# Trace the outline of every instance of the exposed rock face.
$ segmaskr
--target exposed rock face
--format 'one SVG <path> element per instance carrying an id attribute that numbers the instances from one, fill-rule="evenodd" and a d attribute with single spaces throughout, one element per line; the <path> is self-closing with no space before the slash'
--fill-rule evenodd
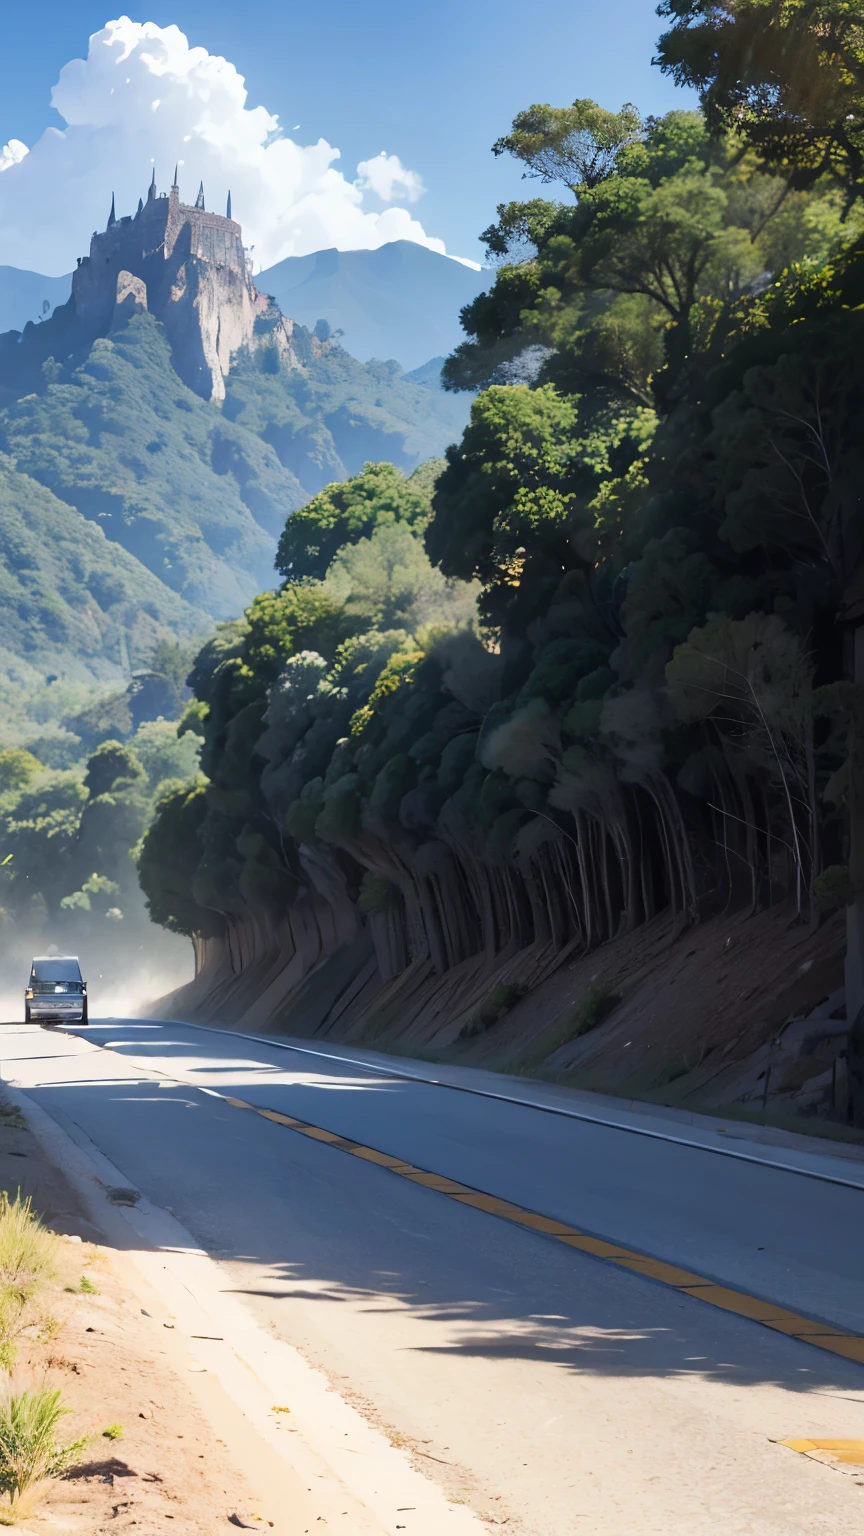
<path id="1" fill-rule="evenodd" d="M 137 313 L 146 312 L 148 307 L 146 286 L 142 279 L 123 269 L 117 278 L 115 303 L 111 326 L 111 332 L 116 331 L 126 324 L 131 316 Z"/>
<path id="2" fill-rule="evenodd" d="M 167 196 L 151 195 L 136 215 L 123 217 L 92 237 L 89 255 L 81 260 L 71 282 L 75 312 L 86 330 L 103 335 L 136 310 L 147 309 L 164 324 L 171 343 L 175 369 L 187 385 L 206 398 L 223 399 L 232 355 L 251 341 L 256 317 L 268 302 L 256 290 L 248 274 L 239 223 L 181 203 L 176 184 Z"/>

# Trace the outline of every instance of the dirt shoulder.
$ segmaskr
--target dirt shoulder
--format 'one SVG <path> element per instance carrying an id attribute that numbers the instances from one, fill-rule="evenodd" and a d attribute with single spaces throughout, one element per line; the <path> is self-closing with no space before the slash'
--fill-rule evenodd
<path id="1" fill-rule="evenodd" d="M 100 1536 L 134 1530 L 136 1535 L 213 1536 L 220 1531 L 284 1529 L 270 1496 L 258 1489 L 204 1414 L 190 1384 L 172 1358 L 171 1321 L 155 1296 L 150 1307 L 140 1279 L 131 1276 L 127 1259 L 101 1242 L 77 1195 L 14 1110 L 0 1109 L 0 1189 L 30 1197 L 47 1224 L 62 1237 L 66 1272 L 47 1303 L 59 1326 L 49 1340 L 28 1339 L 19 1349 L 19 1383 L 60 1388 L 72 1414 L 63 1424 L 64 1438 L 92 1435 L 82 1463 L 50 1486 L 38 1508 L 15 1528 L 43 1536 L 55 1531 L 80 1536 Z"/>

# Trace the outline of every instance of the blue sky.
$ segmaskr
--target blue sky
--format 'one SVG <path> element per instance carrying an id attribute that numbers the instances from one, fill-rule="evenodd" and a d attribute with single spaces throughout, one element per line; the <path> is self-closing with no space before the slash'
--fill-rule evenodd
<path id="1" fill-rule="evenodd" d="M 515 167 L 493 158 L 489 148 L 519 108 L 539 99 L 561 104 L 588 95 L 611 107 L 632 99 L 644 112 L 658 112 L 689 103 L 650 63 L 660 24 L 652 5 L 642 0 L 551 0 L 536 9 L 519 0 L 439 0 L 407 6 L 391 0 L 331 0 L 329 5 L 292 6 L 265 0 L 250 8 L 217 0 L 178 0 L 131 11 L 132 20 L 178 25 L 194 44 L 227 57 L 246 78 L 250 105 L 264 105 L 304 145 L 323 137 L 343 152 L 338 166 L 351 178 L 358 162 L 385 149 L 421 175 L 428 191 L 410 210 L 429 235 L 444 239 L 449 252 L 480 259 L 479 232 L 491 221 L 497 201 L 528 192 Z M 31 8 L 11 7 L 3 23 L 3 49 L 0 58 L 0 145 L 15 137 L 32 147 L 44 128 L 61 121 L 50 105 L 50 89 L 66 61 L 86 55 L 88 35 L 124 12 L 85 0 L 44 0 Z"/>

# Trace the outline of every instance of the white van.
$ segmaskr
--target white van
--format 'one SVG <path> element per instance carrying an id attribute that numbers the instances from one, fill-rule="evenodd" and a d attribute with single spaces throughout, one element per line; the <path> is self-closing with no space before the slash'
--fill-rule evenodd
<path id="1" fill-rule="evenodd" d="M 38 1020 L 60 1022 L 66 1020 L 86 1024 L 88 1020 L 87 984 L 82 979 L 78 956 L 50 956 L 33 958 L 29 982 L 25 992 L 25 1023 Z"/>

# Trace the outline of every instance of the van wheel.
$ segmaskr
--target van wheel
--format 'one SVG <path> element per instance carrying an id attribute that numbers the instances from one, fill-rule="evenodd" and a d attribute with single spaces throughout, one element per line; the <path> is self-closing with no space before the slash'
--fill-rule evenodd
<path id="1" fill-rule="evenodd" d="M 30 1008 L 29 1004 L 25 1004 L 25 1024 L 29 1024 L 31 1021 L 31 1015 Z"/>
<path id="2" fill-rule="evenodd" d="M 88 1024 L 88 1001 L 85 999 L 82 1013 L 81 1022 L 82 1026 Z"/>

